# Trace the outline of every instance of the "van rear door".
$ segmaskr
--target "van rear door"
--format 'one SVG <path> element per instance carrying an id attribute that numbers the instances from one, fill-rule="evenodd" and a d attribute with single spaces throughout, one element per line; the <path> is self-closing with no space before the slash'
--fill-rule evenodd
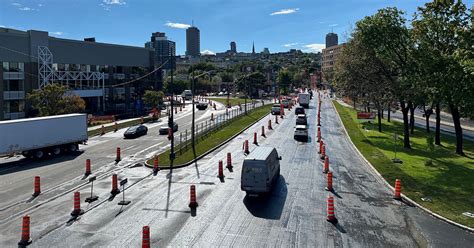
<path id="1" fill-rule="evenodd" d="M 242 176 L 241 185 L 242 190 L 246 191 L 250 193 L 257 193 L 266 191 L 266 187 L 268 176 L 267 174 L 268 170 L 265 165 L 265 161 L 254 160 L 250 161 L 245 161 L 244 159 L 244 164 L 242 170 Z"/>

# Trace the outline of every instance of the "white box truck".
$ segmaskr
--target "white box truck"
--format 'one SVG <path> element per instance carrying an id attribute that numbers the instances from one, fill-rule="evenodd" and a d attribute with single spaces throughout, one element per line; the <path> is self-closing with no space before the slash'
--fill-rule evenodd
<path id="1" fill-rule="evenodd" d="M 78 150 L 78 145 L 86 142 L 88 138 L 87 129 L 87 114 L 67 114 L 61 115 L 33 118 L 20 119 L 16 120 L 0 121 L 0 155 L 19 153 L 26 157 L 40 159 L 48 155 L 54 156 L 69 152 L 74 152 Z"/>
<path id="2" fill-rule="evenodd" d="M 309 108 L 310 98 L 310 94 L 306 92 L 304 93 L 300 93 L 298 94 L 298 98 L 300 106 L 301 106 L 305 108 Z"/>

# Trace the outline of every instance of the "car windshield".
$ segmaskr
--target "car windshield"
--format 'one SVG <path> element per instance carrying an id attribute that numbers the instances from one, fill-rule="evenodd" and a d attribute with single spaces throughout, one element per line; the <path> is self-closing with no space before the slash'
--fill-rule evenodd
<path id="1" fill-rule="evenodd" d="M 138 126 L 132 126 L 134 127 L 130 127 L 127 131 L 128 132 L 134 132 L 140 127 Z"/>

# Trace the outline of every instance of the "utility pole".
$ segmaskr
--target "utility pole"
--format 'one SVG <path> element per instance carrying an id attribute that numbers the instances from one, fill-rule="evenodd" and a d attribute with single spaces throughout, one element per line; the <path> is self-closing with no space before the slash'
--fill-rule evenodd
<path id="1" fill-rule="evenodd" d="M 192 138 L 191 136 L 192 142 L 192 148 L 194 156 L 195 157 L 196 157 L 195 142 L 195 105 L 194 101 L 195 95 L 195 74 L 194 69 L 191 61 L 192 77 L 191 89 L 192 93 L 192 121 L 191 132 Z"/>
<path id="2" fill-rule="evenodd" d="M 171 134 L 172 132 L 171 140 L 170 159 L 170 165 L 171 171 L 173 168 L 173 163 L 175 158 L 174 147 L 174 132 L 173 128 L 174 118 L 174 108 L 173 110 L 174 104 L 173 105 L 174 99 L 173 84 L 174 70 L 174 55 L 170 54 L 171 66 L 171 75 L 170 86 L 169 84 L 171 91 L 171 102 L 170 104 L 171 112 L 168 124 L 169 128 L 171 128 Z"/>

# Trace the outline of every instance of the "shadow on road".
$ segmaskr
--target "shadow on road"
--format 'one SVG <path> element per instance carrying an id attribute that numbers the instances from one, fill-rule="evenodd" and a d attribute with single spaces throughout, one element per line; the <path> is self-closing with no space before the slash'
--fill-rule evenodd
<path id="1" fill-rule="evenodd" d="M 287 190 L 286 181 L 284 177 L 280 176 L 272 190 L 267 196 L 255 198 L 247 196 L 242 200 L 245 206 L 252 215 L 259 218 L 270 219 L 276 220 L 280 219 L 286 200 L 288 191 Z"/>
<path id="2" fill-rule="evenodd" d="M 81 155 L 84 151 L 79 151 L 67 154 L 52 158 L 48 157 L 42 160 L 36 160 L 25 158 L 20 159 L 15 161 L 3 163 L 0 164 L 0 175 L 6 175 L 31 169 L 40 167 L 47 166 L 67 161 L 72 160 Z"/>

